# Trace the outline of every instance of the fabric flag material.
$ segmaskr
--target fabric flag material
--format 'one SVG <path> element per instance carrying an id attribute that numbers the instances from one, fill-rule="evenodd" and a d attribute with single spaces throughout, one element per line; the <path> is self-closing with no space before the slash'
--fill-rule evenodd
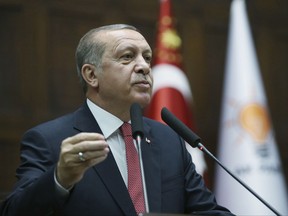
<path id="1" fill-rule="evenodd" d="M 160 13 L 158 27 L 158 32 L 156 44 L 154 63 L 152 69 L 154 80 L 154 86 L 152 100 L 146 111 L 146 116 L 161 122 L 164 123 L 161 118 L 161 108 L 166 107 L 188 126 L 192 129 L 193 125 L 191 107 L 192 99 L 192 95 L 188 79 L 182 69 L 182 57 L 180 53 L 181 40 L 174 26 L 173 19 L 171 12 L 171 4 L 170 0 L 160 0 Z M 203 175 L 206 169 L 206 165 L 203 153 L 198 149 L 194 149 L 187 144 L 186 146 L 188 150 L 192 155 L 193 161 L 196 165 L 196 169 L 199 174 Z"/>
<path id="2" fill-rule="evenodd" d="M 243 181 L 276 210 L 283 215 L 288 215 L 288 204 L 286 187 L 273 130 L 269 115 L 267 103 L 256 54 L 251 33 L 244 0 L 233 0 L 231 4 L 227 55 L 225 73 L 225 82 L 223 94 L 222 109 L 222 113 L 220 127 L 218 154 L 219 160 L 238 177 Z M 218 202 L 228 208 L 236 215 L 274 215 L 274 213 L 230 176 L 221 167 L 216 166 L 216 172 L 215 193 Z"/>

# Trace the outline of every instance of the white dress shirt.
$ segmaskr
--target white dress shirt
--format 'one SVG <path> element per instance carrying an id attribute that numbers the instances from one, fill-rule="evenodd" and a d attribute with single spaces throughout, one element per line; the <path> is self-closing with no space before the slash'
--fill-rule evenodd
<path id="1" fill-rule="evenodd" d="M 102 131 L 111 151 L 114 157 L 123 179 L 127 188 L 128 182 L 128 177 L 126 157 L 125 142 L 119 128 L 123 125 L 123 121 L 118 118 L 110 113 L 104 110 L 98 106 L 88 99 L 87 100 L 87 104 L 98 124 L 101 130 Z M 145 204 L 146 212 L 149 212 L 148 199 L 147 201 L 146 183 L 144 179 L 143 184 L 143 188 Z M 137 152 L 137 149 L 135 140 L 133 140 Z M 131 123 L 131 121 L 128 122 Z"/>
<path id="2" fill-rule="evenodd" d="M 110 113 L 101 108 L 92 102 L 88 99 L 87 98 L 87 103 L 89 108 L 97 122 L 102 132 L 116 161 L 116 162 L 126 186 L 128 181 L 126 156 L 125 143 L 119 128 L 123 125 L 123 121 L 118 118 Z"/>

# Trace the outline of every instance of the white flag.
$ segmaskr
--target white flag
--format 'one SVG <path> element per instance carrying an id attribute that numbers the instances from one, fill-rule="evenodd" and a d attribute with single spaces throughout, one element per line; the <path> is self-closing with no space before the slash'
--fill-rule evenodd
<path id="1" fill-rule="evenodd" d="M 244 0 L 233 0 L 231 4 L 229 34 L 225 76 L 225 82 L 222 105 L 222 112 L 220 128 L 220 138 L 218 148 L 218 156 L 220 161 L 238 177 L 243 181 L 276 210 L 283 215 L 288 215 L 288 205 L 287 192 L 276 143 L 270 118 L 264 90 L 261 78 L 260 71 L 250 29 Z M 218 202 L 228 208 L 237 215 L 273 215 L 272 211 L 256 198 L 221 168 L 217 165 L 216 172 L 215 193 Z"/>

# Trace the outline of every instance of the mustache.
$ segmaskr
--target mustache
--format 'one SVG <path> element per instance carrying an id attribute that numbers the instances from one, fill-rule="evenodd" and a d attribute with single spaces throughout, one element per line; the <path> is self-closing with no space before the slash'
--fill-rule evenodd
<path id="1" fill-rule="evenodd" d="M 133 84 L 143 83 L 145 84 L 149 84 L 151 86 L 153 85 L 153 81 L 151 77 L 147 75 L 140 75 L 136 77 L 135 77 L 133 81 Z"/>

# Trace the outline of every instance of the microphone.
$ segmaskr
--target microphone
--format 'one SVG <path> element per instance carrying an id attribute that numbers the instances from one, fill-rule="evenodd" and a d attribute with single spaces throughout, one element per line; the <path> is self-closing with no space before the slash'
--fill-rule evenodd
<path id="1" fill-rule="evenodd" d="M 143 137 L 144 136 L 143 129 L 142 109 L 138 103 L 133 103 L 130 108 L 131 123 L 132 127 L 132 134 L 133 138 L 139 142 Z"/>
<path id="2" fill-rule="evenodd" d="M 183 123 L 174 115 L 165 107 L 161 109 L 161 117 L 163 121 L 167 123 L 167 125 L 168 125 L 182 137 L 186 142 L 190 144 L 193 148 L 198 147 L 198 145 L 201 141 L 200 137 L 193 132 Z"/>
<path id="3" fill-rule="evenodd" d="M 130 108 L 130 113 L 132 132 L 132 136 L 136 141 L 136 148 L 137 146 L 139 160 L 141 175 L 142 182 L 144 195 L 144 199 L 146 211 L 148 214 L 149 210 L 149 207 L 147 193 L 145 177 L 143 164 L 141 146 L 141 139 L 142 139 L 144 135 L 143 128 L 143 124 L 142 111 L 141 106 L 137 103 L 133 103 Z"/>
<path id="4" fill-rule="evenodd" d="M 240 179 L 237 177 L 227 168 L 209 151 L 208 151 L 202 143 L 200 137 L 198 136 L 189 128 L 174 115 L 165 107 L 161 109 L 161 117 L 164 122 L 168 125 L 176 132 L 189 144 L 194 148 L 196 147 L 207 154 L 222 167 L 225 171 L 237 181 L 246 189 L 251 193 L 267 207 L 273 212 L 277 215 L 281 216 L 280 215 L 277 211 L 264 200 L 255 192 L 247 185 Z"/>

